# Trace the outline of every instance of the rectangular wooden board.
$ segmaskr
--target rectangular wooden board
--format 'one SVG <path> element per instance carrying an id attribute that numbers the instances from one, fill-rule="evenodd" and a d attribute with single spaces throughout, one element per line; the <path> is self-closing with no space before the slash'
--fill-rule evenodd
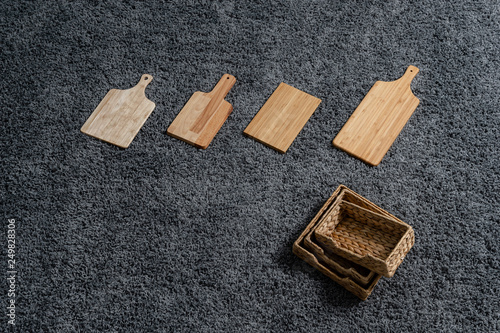
<path id="1" fill-rule="evenodd" d="M 369 164 L 374 166 L 379 164 L 419 104 L 419 100 L 413 94 L 410 88 L 410 83 L 419 70 L 414 66 L 409 66 L 405 73 L 400 79 L 390 82 L 377 81 L 370 90 L 332 142 L 334 146 L 343 150 Z"/>
<path id="2" fill-rule="evenodd" d="M 250 123 L 244 131 L 245 134 L 266 145 L 284 154 L 322 101 L 320 99 L 295 88 L 284 83 L 281 83 Z"/>

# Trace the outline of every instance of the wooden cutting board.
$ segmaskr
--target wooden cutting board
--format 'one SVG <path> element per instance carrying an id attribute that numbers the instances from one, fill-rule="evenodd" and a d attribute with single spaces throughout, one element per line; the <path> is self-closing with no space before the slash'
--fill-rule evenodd
<path id="1" fill-rule="evenodd" d="M 320 99 L 306 93 L 284 83 L 281 83 L 250 123 L 244 131 L 245 134 L 266 145 L 284 154 L 322 101 Z"/>
<path id="2" fill-rule="evenodd" d="M 112 89 L 106 95 L 82 127 L 81 131 L 86 134 L 118 146 L 122 148 L 128 148 L 131 143 L 155 107 L 155 103 L 146 98 L 145 93 L 145 88 L 153 79 L 152 75 L 144 74 L 137 85 L 127 90 Z"/>
<path id="3" fill-rule="evenodd" d="M 419 104 L 419 99 L 414 96 L 409 85 L 420 69 L 414 66 L 409 66 L 403 76 L 395 81 L 389 82 L 377 81 L 356 109 L 333 141 L 333 145 L 364 161 L 369 164 L 374 166 L 379 164 Z"/>
<path id="4" fill-rule="evenodd" d="M 224 74 L 212 91 L 208 93 L 198 92 L 194 93 L 166 131 L 169 135 L 186 142 L 199 148 L 206 149 L 231 113 L 233 109 L 232 105 L 226 101 L 224 99 L 236 81 L 235 77 L 229 74 Z"/>

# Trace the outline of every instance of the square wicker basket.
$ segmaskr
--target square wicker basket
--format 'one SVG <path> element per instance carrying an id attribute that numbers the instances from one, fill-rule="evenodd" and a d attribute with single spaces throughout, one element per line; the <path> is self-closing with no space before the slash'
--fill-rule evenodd
<path id="1" fill-rule="evenodd" d="M 336 254 L 386 277 L 392 277 L 408 252 L 414 244 L 414 233 L 412 228 L 404 222 L 398 221 L 390 217 L 381 215 L 349 202 L 337 200 L 324 218 L 320 222 L 314 232 L 315 237 L 324 248 L 329 250 Z"/>

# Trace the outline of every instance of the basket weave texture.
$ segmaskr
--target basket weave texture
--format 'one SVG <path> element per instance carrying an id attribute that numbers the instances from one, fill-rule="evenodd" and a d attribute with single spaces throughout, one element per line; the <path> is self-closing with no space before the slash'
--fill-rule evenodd
<path id="1" fill-rule="evenodd" d="M 376 274 L 376 273 L 368 269 L 346 259 L 332 252 L 322 248 L 315 240 L 313 229 L 304 239 L 304 245 L 320 260 L 339 273 L 348 277 L 361 286 L 366 286 Z"/>
<path id="2" fill-rule="evenodd" d="M 361 283 L 361 281 L 355 277 L 352 267 L 359 267 L 357 264 L 344 258 L 341 259 L 349 265 L 339 269 L 339 262 L 335 259 L 340 257 L 324 246 L 315 237 L 315 231 L 341 203 L 341 201 L 346 201 L 359 207 L 364 208 L 374 213 L 395 221 L 410 228 L 410 236 L 408 250 L 414 242 L 414 237 L 413 230 L 406 224 L 396 217 L 345 186 L 340 185 L 317 213 L 300 235 L 293 245 L 293 252 L 299 257 L 322 273 L 330 278 L 361 299 L 364 300 L 372 293 L 382 275 L 374 272 L 372 277 L 367 284 Z M 312 249 L 309 245 L 314 245 L 317 252 Z"/>
<path id="3" fill-rule="evenodd" d="M 407 224 L 363 208 L 355 204 L 345 201 L 336 201 L 328 213 L 320 222 L 314 231 L 315 237 L 323 247 L 351 261 L 387 277 L 392 277 L 408 252 L 414 244 L 414 233 L 412 228 Z"/>
<path id="4" fill-rule="evenodd" d="M 314 232 L 318 226 L 329 214 L 337 206 L 340 201 L 345 200 L 360 206 L 363 206 L 369 209 L 367 203 L 359 198 L 350 193 L 347 189 L 342 189 L 326 212 L 312 230 L 308 233 L 304 239 L 304 245 L 320 260 L 326 263 L 330 267 L 353 280 L 353 281 L 362 286 L 366 286 L 376 274 L 376 273 L 370 270 L 344 258 L 321 246 L 316 239 Z"/>
<path id="5" fill-rule="evenodd" d="M 294 243 L 293 247 L 293 251 L 296 255 L 307 263 L 312 266 L 325 275 L 342 286 L 347 290 L 362 300 L 366 300 L 369 295 L 371 294 L 381 277 L 381 274 L 375 274 L 367 285 L 362 285 L 356 282 L 350 277 L 342 274 L 309 251 L 304 243 L 304 238 L 310 231 L 316 227 L 319 222 L 325 215 L 333 203 L 342 191 L 350 191 L 353 197 L 363 200 L 363 198 L 343 185 L 340 185 L 334 192 L 331 197 L 327 200 L 323 206 Z M 373 204 L 368 202 L 372 208 L 384 214 L 390 214 L 382 210 Z"/>

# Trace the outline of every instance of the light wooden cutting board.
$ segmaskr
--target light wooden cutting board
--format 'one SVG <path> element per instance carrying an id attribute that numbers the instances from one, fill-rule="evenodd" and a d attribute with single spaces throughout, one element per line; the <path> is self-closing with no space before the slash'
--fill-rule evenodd
<path id="1" fill-rule="evenodd" d="M 200 92 L 195 92 L 174 120 L 167 130 L 169 135 L 186 142 L 199 148 L 206 149 L 231 113 L 233 109 L 232 105 L 226 101 L 224 99 L 236 81 L 235 77 L 229 74 L 224 74 L 212 91 L 208 93 Z"/>
<path id="2" fill-rule="evenodd" d="M 364 161 L 369 164 L 374 166 L 379 164 L 419 104 L 419 99 L 414 96 L 409 85 L 420 69 L 414 66 L 409 66 L 403 76 L 395 81 L 389 82 L 377 81 L 356 109 L 333 141 L 333 145 Z"/>
<path id="3" fill-rule="evenodd" d="M 320 99 L 284 83 L 281 83 L 250 123 L 244 131 L 245 134 L 266 145 L 284 154 L 322 101 Z"/>
<path id="4" fill-rule="evenodd" d="M 122 148 L 128 148 L 131 143 L 155 107 L 155 103 L 146 98 L 145 93 L 145 88 L 153 79 L 152 75 L 144 74 L 137 85 L 129 89 L 125 90 L 113 89 L 109 91 L 82 127 L 81 131 L 88 135 L 118 146 Z"/>

